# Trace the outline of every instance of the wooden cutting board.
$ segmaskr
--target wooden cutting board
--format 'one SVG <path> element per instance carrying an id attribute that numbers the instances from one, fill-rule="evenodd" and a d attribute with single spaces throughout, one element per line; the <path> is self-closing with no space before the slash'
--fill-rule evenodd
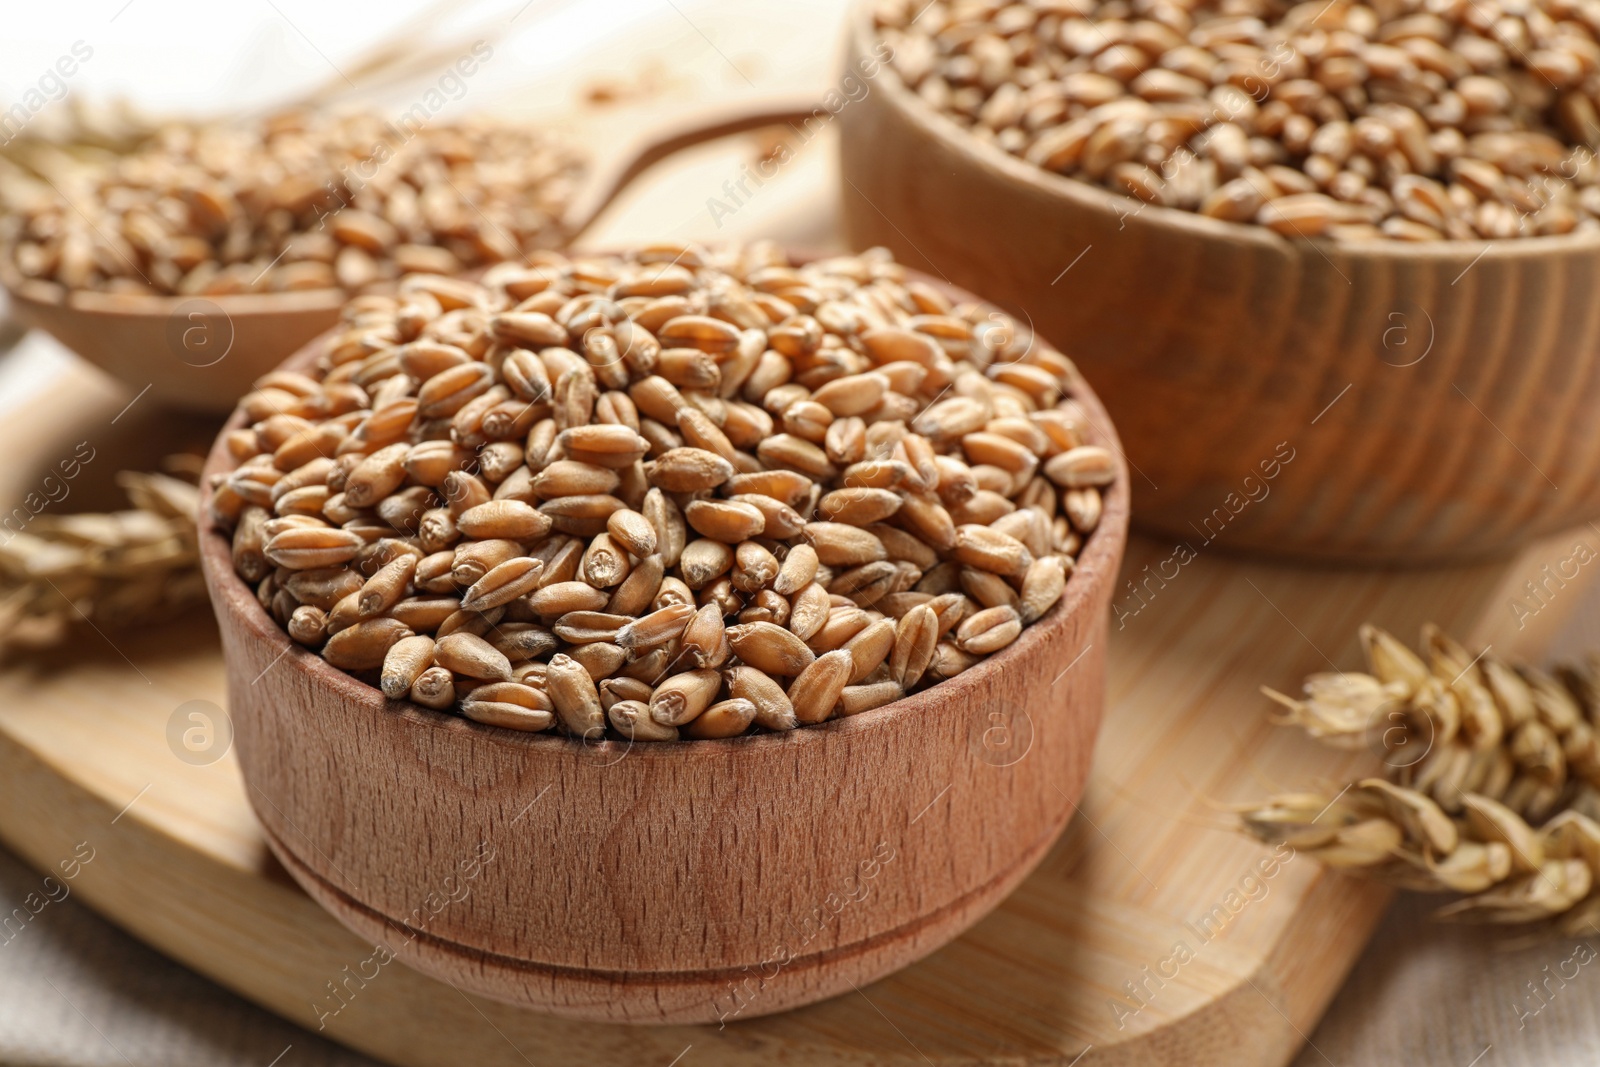
<path id="1" fill-rule="evenodd" d="M 1533 615 L 1512 609 L 1525 582 L 1572 552 L 1570 536 L 1501 563 L 1404 573 L 1298 569 L 1240 562 L 1207 548 L 1172 574 L 1172 546 L 1135 540 L 1125 573 L 1145 590 L 1142 602 L 1128 593 L 1111 637 L 1109 707 L 1090 785 L 1079 815 L 1037 871 L 991 916 L 929 959 L 859 991 L 796 1012 L 719 1027 L 628 1028 L 557 1020 L 468 996 L 395 963 L 373 965 L 373 949 L 345 931 L 300 892 L 268 855 L 231 756 L 179 758 L 195 701 L 223 705 L 223 666 L 209 617 L 137 632 L 83 633 L 68 646 L 0 667 L 0 839 L 44 871 L 93 849 L 71 884 L 75 895 L 143 940 L 270 1010 L 393 1064 L 672 1063 L 925 1064 L 1013 1061 L 1066 1064 L 1282 1065 L 1312 1030 L 1385 906 L 1386 892 L 1295 859 L 1262 870 L 1268 851 L 1235 833 L 1225 806 L 1279 789 L 1331 783 L 1374 767 L 1375 757 L 1334 753 L 1269 724 L 1257 684 L 1291 688 L 1309 671 L 1359 666 L 1355 628 L 1369 618 L 1409 638 L 1429 618 L 1500 653 L 1534 655 L 1580 595 L 1581 572 Z M 82 439 L 99 449 L 66 507 L 100 506 L 96 485 L 117 466 L 145 463 L 173 437 L 205 433 L 141 410 L 92 371 L 72 367 L 0 426 L 0 499 L 15 500 Z M 998 713 L 994 773 L 1027 754 L 1027 709 L 974 709 L 975 716 Z"/>

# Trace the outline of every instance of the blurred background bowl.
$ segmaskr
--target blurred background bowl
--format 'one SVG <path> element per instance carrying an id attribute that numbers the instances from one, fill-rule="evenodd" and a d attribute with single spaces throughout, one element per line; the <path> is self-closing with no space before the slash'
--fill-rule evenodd
<path id="1" fill-rule="evenodd" d="M 852 246 L 887 245 L 902 262 L 974 290 L 1027 320 L 1074 358 L 1105 402 L 1128 452 L 1137 527 L 1189 545 L 1324 560 L 1410 563 L 1499 554 L 1600 514 L 1600 250 L 1600 236 L 1542 237 L 1486 242 L 1340 244 L 1283 238 L 1266 229 L 1149 205 L 1036 167 L 974 138 L 926 104 L 885 64 L 865 97 L 840 113 L 843 215 Z M 851 62 L 871 56 L 877 36 L 864 3 L 848 30 Z"/>

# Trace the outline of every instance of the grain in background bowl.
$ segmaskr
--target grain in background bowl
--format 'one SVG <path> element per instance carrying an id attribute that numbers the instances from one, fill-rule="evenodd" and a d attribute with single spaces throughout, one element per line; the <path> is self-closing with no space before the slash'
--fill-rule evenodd
<path id="1" fill-rule="evenodd" d="M 852 246 L 887 245 L 898 260 L 975 290 L 1029 322 L 1077 362 L 1116 420 L 1132 469 L 1134 508 L 1142 528 L 1188 545 L 1323 560 L 1412 563 L 1498 554 L 1600 515 L 1600 454 L 1588 446 L 1600 428 L 1600 237 L 1585 235 L 1423 245 L 1287 240 L 1257 225 L 1225 222 L 1140 202 L 1045 171 L 976 139 L 919 99 L 877 55 L 869 4 L 861 4 L 851 21 L 847 64 L 881 66 L 866 94 L 839 111 L 844 222 Z"/>

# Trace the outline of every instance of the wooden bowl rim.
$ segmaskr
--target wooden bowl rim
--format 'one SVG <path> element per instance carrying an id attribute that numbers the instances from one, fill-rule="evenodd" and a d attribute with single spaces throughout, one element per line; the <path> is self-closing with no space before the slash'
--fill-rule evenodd
<path id="1" fill-rule="evenodd" d="M 880 71 L 871 79 L 919 130 L 968 158 L 978 168 L 1007 183 L 1056 198 L 1082 210 L 1106 217 L 1120 225 L 1145 221 L 1156 229 L 1166 229 L 1189 237 L 1268 249 L 1311 248 L 1325 255 L 1435 264 L 1465 265 L 1483 258 L 1515 260 L 1564 253 L 1600 252 L 1600 231 L 1590 233 L 1463 241 L 1412 242 L 1395 240 L 1332 241 L 1312 238 L 1287 238 L 1259 225 L 1215 219 L 1189 211 L 1150 204 L 1044 169 L 968 134 L 961 126 L 932 107 L 904 83 L 891 61 L 882 61 Z M 871 44 L 880 39 L 873 24 L 871 0 L 863 0 L 854 8 L 850 23 L 850 52 L 858 57 L 872 54 Z"/>
<path id="2" fill-rule="evenodd" d="M 1127 462 L 1109 415 L 1087 381 L 1080 375 L 1071 398 L 1083 405 L 1103 445 L 1113 453 L 1117 475 L 1105 497 L 1101 521 L 1085 542 L 1059 601 L 1006 648 L 986 658 L 958 676 L 865 712 L 791 730 L 719 739 L 688 739 L 676 742 L 585 741 L 550 732 L 519 731 L 475 722 L 460 715 L 426 708 L 408 701 L 389 700 L 381 691 L 326 662 L 321 656 L 296 642 L 266 613 L 255 593 L 233 569 L 230 541 L 210 522 L 211 476 L 236 467 L 226 448 L 226 435 L 243 424 L 243 412 L 235 410 L 215 439 L 200 480 L 199 534 L 201 562 L 215 592 L 214 610 L 242 614 L 247 629 L 260 639 L 285 641 L 284 665 L 307 675 L 315 686 L 350 705 L 373 707 L 417 724 L 497 744 L 559 754 L 587 748 L 602 754 L 620 749 L 628 760 L 640 754 L 647 760 L 681 760 L 699 753 L 710 755 L 744 747 L 822 744 L 834 735 L 847 736 L 923 712 L 935 699 L 957 702 L 960 688 L 974 689 L 985 673 L 1003 669 L 1024 656 L 1043 655 L 1048 640 L 1067 618 L 1095 608 L 1092 589 L 1097 582 L 1113 583 L 1127 537 L 1131 494 Z M 279 368 L 298 370 L 311 363 L 332 336 L 332 329 L 287 358 Z M 960 299 L 988 303 L 968 291 L 904 266 L 908 280 L 920 280 Z M 818 257 L 790 257 L 797 265 Z"/>
<path id="3" fill-rule="evenodd" d="M 33 310 L 78 314 L 88 317 L 121 317 L 166 318 L 186 303 L 202 301 L 214 304 L 230 319 L 283 316 L 338 310 L 352 295 L 335 288 L 258 293 L 167 295 L 105 292 L 85 289 L 66 290 L 64 300 L 42 300 L 23 291 L 27 280 L 18 275 L 6 252 L 0 252 L 0 283 L 12 304 Z"/>

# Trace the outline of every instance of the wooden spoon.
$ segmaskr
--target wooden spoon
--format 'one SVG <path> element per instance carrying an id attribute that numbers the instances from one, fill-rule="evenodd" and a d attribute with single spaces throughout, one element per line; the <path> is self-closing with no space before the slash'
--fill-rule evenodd
<path id="1" fill-rule="evenodd" d="M 76 290 L 61 298 L 53 288 L 19 276 L 9 256 L 0 257 L 0 281 L 9 295 L 12 315 L 20 324 L 46 331 L 83 358 L 163 404 L 193 410 L 226 412 L 257 378 L 335 323 L 349 293 L 339 289 L 201 296 L 163 296 Z M 565 230 L 574 242 L 640 173 L 675 152 L 736 133 L 810 119 L 817 106 L 815 100 L 789 95 L 746 97 L 676 114 L 669 122 L 593 145 L 587 173 L 566 214 Z"/>

